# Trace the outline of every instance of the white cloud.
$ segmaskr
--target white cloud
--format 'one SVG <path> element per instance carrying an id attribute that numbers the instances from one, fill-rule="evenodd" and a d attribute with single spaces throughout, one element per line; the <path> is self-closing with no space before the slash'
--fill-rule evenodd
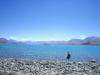
<path id="1" fill-rule="evenodd" d="M 76 35 L 72 36 L 74 35 L 68 35 L 66 36 L 67 40 L 76 39 L 84 39 L 88 36 Z"/>
<path id="2" fill-rule="evenodd" d="M 80 39 L 85 39 L 87 37 L 85 36 L 79 36 Z"/>
<path id="3" fill-rule="evenodd" d="M 14 36 L 10 36 L 9 39 L 17 40 L 18 39 Z"/>
<path id="4" fill-rule="evenodd" d="M 28 39 L 22 38 L 18 38 L 14 36 L 10 36 L 9 39 L 20 41 L 28 41 Z"/>
<path id="5" fill-rule="evenodd" d="M 20 39 L 20 41 L 30 41 L 28 39 L 22 38 L 24 39 Z"/>
<path id="6" fill-rule="evenodd" d="M 49 39 L 49 41 L 57 41 L 57 39 L 51 38 L 53 39 Z"/>

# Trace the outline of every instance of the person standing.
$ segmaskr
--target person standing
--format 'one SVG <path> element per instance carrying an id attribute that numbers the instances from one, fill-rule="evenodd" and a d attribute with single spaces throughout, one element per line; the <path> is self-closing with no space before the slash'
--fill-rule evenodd
<path id="1" fill-rule="evenodd" d="M 68 51 L 67 54 L 66 60 L 69 61 L 71 57 L 71 55 Z"/>

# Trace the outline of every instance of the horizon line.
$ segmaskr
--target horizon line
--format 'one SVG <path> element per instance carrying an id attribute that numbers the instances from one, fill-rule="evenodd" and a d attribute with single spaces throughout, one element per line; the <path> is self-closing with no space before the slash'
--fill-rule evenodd
<path id="1" fill-rule="evenodd" d="M 63 40 L 59 39 L 54 39 L 42 40 L 38 40 L 26 39 L 20 39 L 13 37 L 11 37 L 7 38 L 9 37 L 0 36 L 0 38 L 4 38 L 8 40 L 12 40 L 25 42 L 27 41 L 36 42 L 49 41 L 68 41 L 74 39 L 78 39 L 83 40 L 88 37 L 100 37 L 100 36 L 89 36 L 82 38 L 71 38 L 66 40 L 62 39 Z"/>

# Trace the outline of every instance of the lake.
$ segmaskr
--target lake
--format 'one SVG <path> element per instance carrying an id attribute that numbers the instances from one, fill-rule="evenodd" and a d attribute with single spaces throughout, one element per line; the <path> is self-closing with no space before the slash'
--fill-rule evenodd
<path id="1" fill-rule="evenodd" d="M 65 60 L 68 50 L 71 54 L 71 60 L 79 60 L 83 61 L 86 60 L 95 59 L 100 61 L 100 46 L 87 46 L 83 45 L 85 46 L 79 45 L 37 45 L 21 44 L 0 44 L 0 57 L 3 58 L 24 58 L 39 59 L 44 59 L 48 60 L 46 59 L 53 60 Z"/>

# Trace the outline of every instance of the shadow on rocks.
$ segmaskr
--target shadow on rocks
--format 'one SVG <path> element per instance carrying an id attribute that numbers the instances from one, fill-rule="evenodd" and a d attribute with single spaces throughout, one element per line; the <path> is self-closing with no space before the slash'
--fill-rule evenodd
<path id="1" fill-rule="evenodd" d="M 4 72 L 0 72 L 0 75 L 17 75 L 14 73 L 10 73 Z"/>

